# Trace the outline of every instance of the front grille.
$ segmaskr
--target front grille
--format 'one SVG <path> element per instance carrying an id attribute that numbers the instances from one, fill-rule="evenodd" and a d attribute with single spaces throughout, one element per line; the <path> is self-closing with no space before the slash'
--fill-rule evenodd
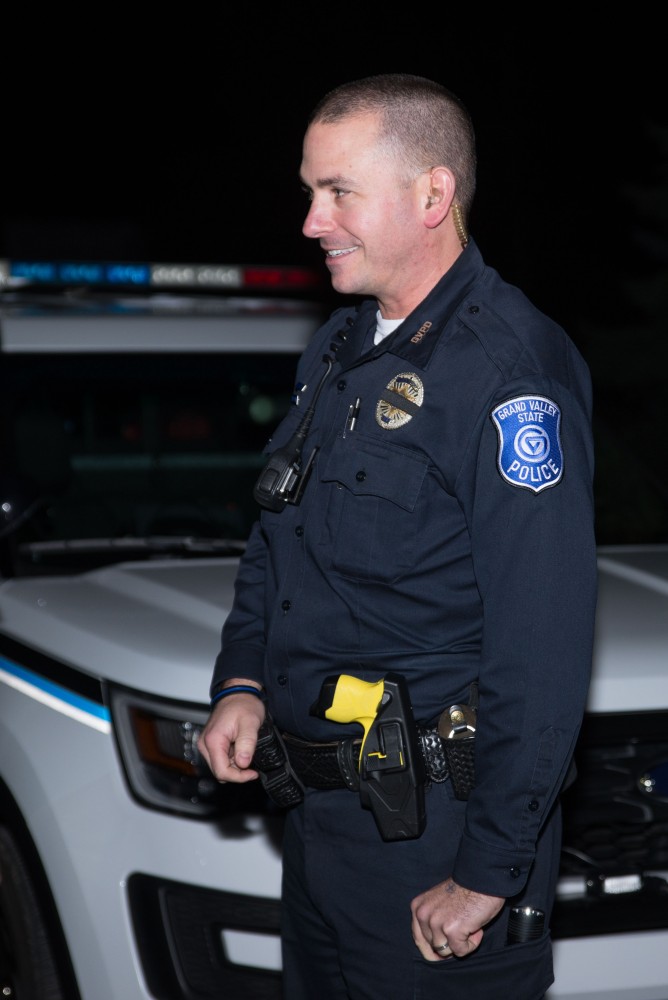
<path id="1" fill-rule="evenodd" d="M 668 927 L 668 798 L 662 788 L 649 793 L 642 779 L 668 760 L 668 711 L 586 716 L 576 752 L 577 779 L 563 797 L 564 824 L 560 891 L 551 923 L 554 938 Z"/>

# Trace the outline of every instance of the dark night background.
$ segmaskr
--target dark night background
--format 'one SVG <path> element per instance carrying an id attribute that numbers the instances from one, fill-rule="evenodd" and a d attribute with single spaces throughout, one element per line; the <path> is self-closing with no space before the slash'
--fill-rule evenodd
<path id="1" fill-rule="evenodd" d="M 540 16 L 507 14 L 491 23 L 479 8 L 460 15 L 428 6 L 391 12 L 382 4 L 354 7 L 247 6 L 245 13 L 226 6 L 213 12 L 184 10 L 105 8 L 84 15 L 12 14 L 5 17 L 2 72 L 3 196 L 0 215 L 0 257 L 236 263 L 312 263 L 320 267 L 319 251 L 299 233 L 306 206 L 297 178 L 304 121 L 321 94 L 343 80 L 385 71 L 407 71 L 435 78 L 459 94 L 472 111 L 478 138 L 479 182 L 471 229 L 487 260 L 596 352 L 601 330 L 637 322 L 656 328 L 666 317 L 665 275 L 668 264 L 668 191 L 665 62 L 659 21 L 638 5 L 623 16 L 579 22 L 572 9 L 541 8 Z"/>
<path id="2" fill-rule="evenodd" d="M 9 9 L 0 24 L 3 57 L 0 61 L 2 161 L 0 258 L 240 264 L 313 264 L 325 275 L 318 248 L 299 232 L 307 206 L 297 178 L 306 116 L 323 93 L 344 80 L 382 72 L 410 72 L 434 78 L 456 92 L 470 108 L 476 127 L 479 159 L 478 190 L 470 228 L 487 261 L 566 328 L 588 361 L 594 378 L 597 522 L 601 541 L 668 541 L 668 437 L 665 433 L 668 366 L 668 130 L 665 34 L 657 13 L 641 2 L 621 13 L 551 5 L 523 11 L 469 8 L 465 12 L 427 5 L 399 8 L 359 3 L 355 6 L 275 5 L 157 8 L 95 7 L 74 13 Z"/>

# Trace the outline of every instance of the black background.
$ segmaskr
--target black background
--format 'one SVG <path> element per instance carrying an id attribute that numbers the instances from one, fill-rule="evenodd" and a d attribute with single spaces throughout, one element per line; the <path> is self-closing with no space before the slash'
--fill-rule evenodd
<path id="1" fill-rule="evenodd" d="M 652 140 L 651 129 L 666 124 L 663 31 L 656 18 L 637 6 L 619 16 L 580 21 L 572 9 L 541 8 L 539 15 L 459 13 L 423 5 L 391 11 L 382 4 L 353 7 L 280 6 L 206 10 L 105 8 L 74 15 L 10 14 L 3 30 L 3 193 L 0 232 L 0 257 L 241 263 L 320 263 L 319 251 L 300 234 L 306 203 L 297 178 L 305 118 L 322 93 L 344 80 L 379 72 L 406 71 L 435 78 L 460 95 L 473 115 L 478 138 L 479 182 L 471 229 L 487 260 L 570 329 L 586 322 L 615 323 L 627 305 L 620 295 L 621 278 L 667 265 L 639 241 L 636 207 L 628 192 L 665 184 L 665 158 Z"/>
<path id="2" fill-rule="evenodd" d="M 640 2 L 618 14 L 572 6 L 458 11 L 423 4 L 396 8 L 369 3 L 334 7 L 295 5 L 87 8 L 76 13 L 10 9 L 0 25 L 1 149 L 0 257 L 235 264 L 313 264 L 326 278 L 319 248 L 300 235 L 307 204 L 298 179 L 304 123 L 321 95 L 342 81 L 382 72 L 410 72 L 434 78 L 457 93 L 470 108 L 476 128 L 479 159 L 478 189 L 470 228 L 486 260 L 565 327 L 588 361 L 594 379 L 597 518 L 600 541 L 666 541 L 668 437 L 665 433 L 665 401 L 668 388 L 668 132 L 665 31 L 656 13 Z"/>

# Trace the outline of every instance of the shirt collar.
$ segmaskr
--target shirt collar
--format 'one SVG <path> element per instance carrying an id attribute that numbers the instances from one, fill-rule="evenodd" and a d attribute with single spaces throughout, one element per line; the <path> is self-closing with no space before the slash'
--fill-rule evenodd
<path id="1" fill-rule="evenodd" d="M 364 300 L 359 307 L 357 317 L 351 328 L 346 342 L 338 352 L 337 357 L 343 368 L 349 368 L 362 360 L 366 361 L 387 352 L 404 359 L 421 368 L 426 368 L 441 333 L 485 267 L 482 255 L 471 237 L 467 246 L 426 297 L 398 327 L 379 344 L 360 356 L 364 344 L 372 326 L 375 327 L 378 306 L 375 299 Z"/>

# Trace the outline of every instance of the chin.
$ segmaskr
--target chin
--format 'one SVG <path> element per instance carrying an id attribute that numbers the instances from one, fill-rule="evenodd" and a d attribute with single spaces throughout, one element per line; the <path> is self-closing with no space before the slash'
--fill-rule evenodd
<path id="1" fill-rule="evenodd" d="M 347 275 L 336 273 L 330 274 L 332 286 L 334 290 L 342 294 L 351 295 L 362 295 L 371 294 L 363 283 L 358 278 L 357 280 L 351 275 Z"/>

